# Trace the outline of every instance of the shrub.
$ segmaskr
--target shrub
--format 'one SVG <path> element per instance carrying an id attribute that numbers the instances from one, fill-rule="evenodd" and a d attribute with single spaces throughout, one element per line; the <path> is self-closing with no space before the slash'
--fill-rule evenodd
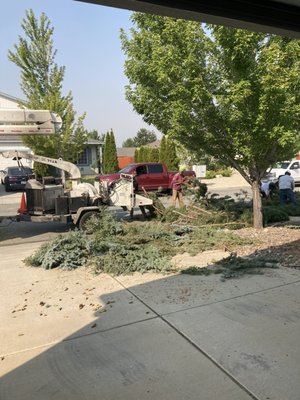
<path id="1" fill-rule="evenodd" d="M 207 171 L 206 172 L 205 179 L 211 179 L 216 178 L 217 173 L 214 171 L 209 170 Z"/>
<path id="2" fill-rule="evenodd" d="M 282 207 L 282 209 L 290 216 L 300 216 L 300 205 L 297 205 L 289 204 Z"/>
<path id="3" fill-rule="evenodd" d="M 219 170 L 217 172 L 218 175 L 222 175 L 224 177 L 230 177 L 232 175 L 232 171 L 231 168 L 227 168 Z"/>
<path id="4" fill-rule="evenodd" d="M 283 208 L 279 207 L 270 206 L 268 207 L 263 208 L 263 218 L 264 224 L 272 223 L 277 222 L 287 221 L 289 220 L 289 216 L 288 214 Z"/>

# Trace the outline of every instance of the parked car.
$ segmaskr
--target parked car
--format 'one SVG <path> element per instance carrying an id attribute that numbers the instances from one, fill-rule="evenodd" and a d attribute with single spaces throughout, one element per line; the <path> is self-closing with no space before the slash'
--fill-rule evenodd
<path id="1" fill-rule="evenodd" d="M 17 190 L 26 188 L 25 187 L 25 185 L 28 179 L 33 179 L 35 176 L 31 168 L 27 167 L 24 167 L 12 166 L 6 168 L 0 172 L 1 174 L 1 183 L 5 185 L 5 191 Z"/>
<path id="2" fill-rule="evenodd" d="M 159 190 L 169 192 L 172 188 L 172 183 L 173 176 L 177 173 L 168 171 L 166 165 L 162 163 L 155 163 L 147 162 L 145 163 L 134 163 L 128 165 L 118 172 L 114 174 L 100 175 L 96 178 L 106 186 L 110 187 L 113 181 L 119 179 L 121 174 L 133 175 L 135 177 L 136 189 L 139 191 L 143 190 L 143 188 L 148 191 L 157 191 Z M 182 173 L 186 176 L 193 177 L 196 176 L 194 171 L 186 171 Z"/>
<path id="3" fill-rule="evenodd" d="M 276 182 L 280 176 L 284 175 L 286 171 L 290 172 L 291 176 L 295 179 L 295 184 L 300 184 L 300 160 L 294 159 L 295 160 L 281 162 L 277 164 L 267 173 L 266 178 L 272 182 Z"/>

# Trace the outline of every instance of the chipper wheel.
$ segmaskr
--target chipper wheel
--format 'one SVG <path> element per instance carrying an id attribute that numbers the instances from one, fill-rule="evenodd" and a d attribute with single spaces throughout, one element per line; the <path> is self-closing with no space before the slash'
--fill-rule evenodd
<path id="1" fill-rule="evenodd" d="M 87 211 L 89 212 L 85 212 L 81 217 L 78 223 L 78 226 L 80 230 L 85 232 L 85 233 L 89 234 L 93 233 L 91 229 L 89 229 L 88 224 L 89 226 L 88 222 L 93 218 L 98 219 L 102 218 L 99 212 L 95 211 Z"/>

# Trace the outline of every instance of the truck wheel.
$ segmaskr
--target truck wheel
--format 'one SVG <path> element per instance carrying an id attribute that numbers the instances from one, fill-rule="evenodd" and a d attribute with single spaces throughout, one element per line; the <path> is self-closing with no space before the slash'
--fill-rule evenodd
<path id="1" fill-rule="evenodd" d="M 7 192 L 11 191 L 10 185 L 9 184 L 5 184 L 5 191 Z"/>
<path id="2" fill-rule="evenodd" d="M 88 228 L 88 222 L 91 218 L 100 219 L 100 213 L 96 211 L 88 211 L 82 215 L 78 223 L 79 229 L 82 231 L 86 232 L 87 234 L 91 234 L 92 232 L 93 231 Z"/>

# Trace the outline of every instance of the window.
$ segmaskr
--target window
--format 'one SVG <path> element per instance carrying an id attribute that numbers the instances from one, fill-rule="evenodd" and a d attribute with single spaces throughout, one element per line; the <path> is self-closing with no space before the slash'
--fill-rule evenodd
<path id="1" fill-rule="evenodd" d="M 292 164 L 290 168 L 291 169 L 299 169 L 299 162 L 296 162 Z"/>
<path id="2" fill-rule="evenodd" d="M 147 167 L 144 165 L 140 165 L 142 166 L 138 166 L 136 169 L 136 174 L 138 175 L 147 174 Z"/>
<path id="3" fill-rule="evenodd" d="M 279 162 L 281 163 L 277 163 L 275 166 L 275 168 L 279 168 L 280 170 L 280 168 L 285 169 L 287 169 L 290 163 L 291 162 Z"/>
<path id="4" fill-rule="evenodd" d="M 91 162 L 91 149 L 89 148 L 85 148 L 81 154 L 78 157 L 76 164 L 79 165 L 89 165 Z"/>
<path id="5" fill-rule="evenodd" d="M 157 174 L 160 173 L 164 173 L 162 164 L 150 164 L 148 167 L 148 172 L 151 173 Z"/>
<path id="6" fill-rule="evenodd" d="M 129 171 L 133 168 L 134 164 L 130 164 L 124 167 L 124 168 L 119 171 L 119 173 L 126 173 L 131 172 Z"/>

